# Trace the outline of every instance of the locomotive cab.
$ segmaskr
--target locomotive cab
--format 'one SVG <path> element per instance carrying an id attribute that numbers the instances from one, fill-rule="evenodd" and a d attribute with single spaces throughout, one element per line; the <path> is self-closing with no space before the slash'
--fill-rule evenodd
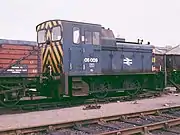
<path id="1" fill-rule="evenodd" d="M 101 25 L 95 24 L 86 23 L 69 21 L 61 20 L 51 20 L 42 23 L 38 25 L 36 29 L 37 33 L 37 40 L 38 44 L 42 51 L 42 56 L 41 54 L 42 62 L 42 70 L 41 70 L 43 74 L 56 75 L 67 73 L 70 75 L 75 75 L 91 73 L 99 73 L 100 71 L 100 64 L 95 66 L 94 64 L 88 64 L 91 63 L 98 63 L 100 59 L 100 53 L 101 35 L 105 35 L 106 37 L 104 38 L 107 38 L 108 34 L 105 30 L 102 33 L 102 29 Z M 107 44 L 106 40 L 110 42 L 107 43 L 112 44 L 111 41 L 108 39 L 102 39 L 102 42 Z M 98 51 L 94 51 L 94 49 L 96 50 Z"/>
<path id="2" fill-rule="evenodd" d="M 41 71 L 43 74 L 56 75 L 62 72 L 62 63 L 63 59 L 62 44 L 62 26 L 60 22 L 61 21 L 49 21 L 42 23 L 37 26 L 37 40 L 38 44 L 41 49 L 41 56 L 42 64 Z"/>
<path id="3" fill-rule="evenodd" d="M 36 26 L 37 36 L 37 40 L 38 44 L 41 49 L 41 56 L 42 62 L 41 71 L 44 76 L 59 77 L 61 78 L 61 82 L 63 82 L 63 92 L 60 93 L 68 95 L 72 92 L 69 92 L 69 84 L 66 83 L 68 78 L 77 78 L 81 76 L 85 76 L 88 74 L 97 74 L 101 72 L 100 54 L 101 46 L 100 47 L 101 41 L 101 32 L 102 28 L 101 25 L 79 22 L 70 21 L 62 20 L 50 20 L 40 24 Z M 81 95 L 88 94 L 88 92 L 84 92 L 77 92 Z M 77 95 L 76 92 L 72 95 Z M 73 89 L 77 89 L 77 87 Z"/>

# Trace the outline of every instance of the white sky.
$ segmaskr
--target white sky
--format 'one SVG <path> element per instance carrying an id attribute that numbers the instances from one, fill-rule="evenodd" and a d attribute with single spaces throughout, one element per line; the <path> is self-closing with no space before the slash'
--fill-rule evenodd
<path id="1" fill-rule="evenodd" d="M 159 46 L 171 45 L 174 46 L 180 43 L 180 0 L 1 0 L 0 17 L 0 38 L 12 39 L 25 40 L 32 40 L 36 41 L 36 35 L 35 26 L 42 21 L 52 19 L 62 19 L 78 21 L 82 21 L 102 24 L 103 26 L 108 27 L 114 31 L 115 35 L 119 34 L 120 36 L 125 38 L 130 41 L 137 41 L 137 38 L 143 38 L 145 42 L 149 41 L 153 44 Z"/>

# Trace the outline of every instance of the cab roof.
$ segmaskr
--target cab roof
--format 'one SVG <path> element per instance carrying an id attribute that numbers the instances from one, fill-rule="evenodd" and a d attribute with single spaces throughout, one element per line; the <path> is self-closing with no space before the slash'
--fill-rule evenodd
<path id="1" fill-rule="evenodd" d="M 80 24 L 84 25 L 82 24 L 87 25 L 91 25 L 100 26 L 101 28 L 101 25 L 99 24 L 89 23 L 78 21 L 62 20 L 58 19 L 55 19 L 51 20 L 47 20 L 40 23 L 36 26 L 36 31 L 38 26 L 43 24 L 47 22 L 56 21 L 64 22 L 69 23 Z"/>

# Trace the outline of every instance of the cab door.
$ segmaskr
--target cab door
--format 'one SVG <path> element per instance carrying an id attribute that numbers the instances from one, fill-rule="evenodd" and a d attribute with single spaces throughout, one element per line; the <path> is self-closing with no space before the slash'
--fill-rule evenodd
<path id="1" fill-rule="evenodd" d="M 69 70 L 72 75 L 78 75 L 82 73 L 83 67 L 83 50 L 81 40 L 81 27 L 80 27 L 77 25 L 73 25 L 73 35 L 72 39 L 73 37 L 73 42 L 71 48 L 70 46 L 69 55 L 70 61 Z"/>
<path id="2" fill-rule="evenodd" d="M 72 48 L 70 50 L 70 56 L 71 60 L 70 65 L 70 71 L 74 73 L 72 74 L 76 74 L 77 72 L 77 74 L 81 73 L 81 71 L 83 70 L 83 66 L 82 62 L 83 64 L 82 57 L 83 57 L 82 48 L 78 46 L 72 46 Z"/>
<path id="3" fill-rule="evenodd" d="M 98 33 L 100 32 L 97 32 L 90 27 L 85 29 L 84 30 L 84 37 L 83 54 L 83 70 L 84 74 L 92 74 L 99 73 L 101 69 L 100 66 L 99 62 L 100 60 L 100 49 L 99 43 L 98 41 L 98 46 L 97 43 L 94 41 L 95 39 L 94 34 L 96 34 L 95 36 L 97 35 L 96 33 L 100 34 Z M 98 39 L 99 40 L 99 36 Z"/>

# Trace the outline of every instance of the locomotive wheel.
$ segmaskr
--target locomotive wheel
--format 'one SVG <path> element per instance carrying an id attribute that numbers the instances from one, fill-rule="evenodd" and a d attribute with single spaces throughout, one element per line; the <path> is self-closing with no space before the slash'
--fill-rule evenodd
<path id="1" fill-rule="evenodd" d="M 93 83 L 93 88 L 92 86 L 94 92 L 95 90 L 95 93 L 93 94 L 95 98 L 101 99 L 105 98 L 108 94 L 109 84 L 107 83 L 100 83 L 102 84 L 97 83 Z"/>
<path id="2" fill-rule="evenodd" d="M 8 86 L 0 85 L 0 104 L 6 107 L 12 107 L 19 103 L 20 99 L 21 99 L 20 92 L 21 92 L 23 88 L 21 87 L 19 87 L 15 88 L 14 86 L 10 87 Z"/>
<path id="3" fill-rule="evenodd" d="M 134 80 L 130 81 L 132 80 L 125 80 L 123 83 L 123 88 L 124 88 L 128 89 L 124 91 L 130 96 L 133 97 L 133 96 L 137 96 L 141 90 L 141 86 L 139 81 L 137 80 L 132 81 Z"/>

